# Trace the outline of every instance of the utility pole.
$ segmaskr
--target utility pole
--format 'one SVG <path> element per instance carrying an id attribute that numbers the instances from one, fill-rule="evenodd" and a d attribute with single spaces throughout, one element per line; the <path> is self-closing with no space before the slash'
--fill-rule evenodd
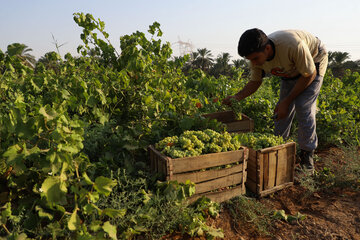
<path id="1" fill-rule="evenodd" d="M 193 51 L 193 45 L 190 41 L 189 39 L 188 42 L 185 42 L 180 39 L 180 37 L 178 37 L 178 41 L 172 44 L 178 44 L 179 48 L 179 52 L 180 56 L 183 56 L 187 54 L 191 54 Z"/>

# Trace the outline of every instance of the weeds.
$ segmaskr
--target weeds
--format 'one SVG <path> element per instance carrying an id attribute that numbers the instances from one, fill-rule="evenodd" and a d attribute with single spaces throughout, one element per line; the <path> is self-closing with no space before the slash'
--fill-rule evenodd
<path id="1" fill-rule="evenodd" d="M 270 229 L 272 228 L 273 214 L 273 210 L 266 208 L 263 204 L 259 202 L 255 199 L 244 196 L 239 196 L 232 199 L 225 203 L 225 205 L 229 210 L 232 216 L 235 223 L 239 224 L 239 222 L 242 224 L 249 224 L 254 227 L 255 234 L 262 235 L 270 235 Z"/>
<path id="2" fill-rule="evenodd" d="M 300 185 L 304 187 L 308 190 L 308 194 L 310 195 L 315 192 L 323 191 L 327 191 L 332 189 L 336 187 L 351 187 L 359 190 L 360 184 L 360 156 L 358 151 L 358 147 L 353 145 L 348 145 L 346 146 L 341 146 L 337 151 L 333 151 L 330 155 L 324 157 L 318 160 L 322 165 L 321 169 L 317 170 L 314 175 L 310 177 L 303 173 L 298 174 Z"/>
<path id="3" fill-rule="evenodd" d="M 98 206 L 103 209 L 110 208 L 127 212 L 124 216 L 114 219 L 112 223 L 117 226 L 120 239 L 161 239 L 162 236 L 176 232 L 186 235 L 195 236 L 206 236 L 210 239 L 216 237 L 223 237 L 222 231 L 206 225 L 206 220 L 207 216 L 217 216 L 219 205 L 204 198 L 199 200 L 190 207 L 185 199 L 193 194 L 194 188 L 192 183 L 183 184 L 172 182 L 158 182 L 154 189 L 150 189 L 148 185 L 149 180 L 145 174 L 138 173 L 138 176 L 128 175 L 125 170 L 119 170 L 111 176 L 118 182 L 116 186 L 108 197 L 100 199 Z"/>

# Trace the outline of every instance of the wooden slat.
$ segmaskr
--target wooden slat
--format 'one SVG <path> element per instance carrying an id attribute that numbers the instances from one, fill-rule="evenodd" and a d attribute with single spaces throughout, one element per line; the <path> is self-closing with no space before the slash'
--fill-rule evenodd
<path id="1" fill-rule="evenodd" d="M 219 121 L 224 123 L 226 122 L 230 122 L 235 120 L 235 116 L 233 112 L 231 111 L 224 111 L 222 112 L 217 112 L 208 114 L 204 114 L 203 117 L 213 119 L 215 119 Z"/>
<path id="2" fill-rule="evenodd" d="M 182 158 L 173 159 L 164 155 L 160 152 L 156 150 L 153 146 L 150 146 L 148 150 L 153 151 L 156 156 L 158 164 L 161 162 L 165 162 L 167 171 L 171 172 L 172 174 L 198 170 L 208 168 L 229 164 L 237 162 L 244 162 L 244 153 L 247 153 L 248 150 L 245 148 L 240 149 L 236 151 L 232 151 L 216 153 L 207 154 L 198 156 Z M 163 167 L 157 167 L 157 171 L 163 171 Z"/>
<path id="3" fill-rule="evenodd" d="M 249 128 L 250 132 L 253 132 L 254 130 L 254 122 L 251 118 L 249 122 L 250 123 Z"/>
<path id="4" fill-rule="evenodd" d="M 236 165 L 235 165 L 229 168 L 223 169 L 217 169 L 198 172 L 190 172 L 184 173 L 174 174 L 170 180 L 176 180 L 179 182 L 186 182 L 186 180 L 189 180 L 195 183 L 198 183 L 214 179 L 233 174 L 237 172 L 242 172 L 243 170 L 243 163 L 240 164 Z"/>
<path id="5" fill-rule="evenodd" d="M 263 176 L 263 189 L 267 189 L 269 188 L 268 184 L 269 186 L 269 169 L 270 171 L 269 166 L 269 154 L 263 154 L 264 173 Z"/>
<path id="6" fill-rule="evenodd" d="M 277 156 L 276 152 L 270 152 L 269 154 L 268 152 L 269 158 L 269 164 L 268 168 L 269 176 L 268 174 L 269 179 L 268 184 L 265 189 L 268 189 L 274 187 L 276 184 L 276 178 L 277 160 Z"/>
<path id="7" fill-rule="evenodd" d="M 264 169 L 263 158 L 263 154 L 257 154 L 257 180 L 258 188 L 257 192 L 259 192 L 263 190 L 263 179 Z"/>
<path id="8" fill-rule="evenodd" d="M 261 153 L 267 153 L 273 151 L 275 151 L 281 149 L 286 148 L 295 144 L 294 142 L 289 142 L 291 143 L 288 143 L 272 147 L 262 149 L 258 150 Z"/>
<path id="9" fill-rule="evenodd" d="M 197 194 L 188 199 L 190 203 L 191 203 L 195 201 L 199 198 L 203 196 L 205 196 L 212 200 L 212 201 L 220 203 L 228 200 L 234 197 L 245 194 L 246 193 L 246 189 L 243 183 L 241 185 L 233 187 L 233 188 L 221 191 L 216 192 L 208 193 Z"/>
<path id="10" fill-rule="evenodd" d="M 293 182 L 289 182 L 287 183 L 286 183 L 279 185 L 267 190 L 262 191 L 256 195 L 260 196 L 258 197 L 263 197 L 275 192 L 291 186 L 293 185 Z"/>
<path id="11" fill-rule="evenodd" d="M 196 183 L 195 189 L 195 193 L 198 194 L 200 193 L 212 191 L 217 189 L 222 188 L 233 185 L 238 184 L 242 182 L 242 174 L 244 173 L 240 172 L 242 173 L 238 173 L 220 178 L 197 184 Z"/>
<path id="12" fill-rule="evenodd" d="M 227 125 L 227 131 L 230 132 L 234 132 L 238 133 L 243 132 L 248 132 L 253 131 L 254 127 L 253 128 L 254 122 L 251 118 L 250 118 L 244 114 L 242 114 L 242 119 L 240 120 L 235 120 L 235 116 L 233 112 L 231 111 L 222 111 L 224 112 L 219 112 L 207 114 L 202 115 L 207 118 L 214 119 L 215 119 Z"/>
<path id="13" fill-rule="evenodd" d="M 241 130 L 245 131 L 249 131 L 250 126 L 249 121 L 241 120 L 242 121 L 237 121 L 225 123 L 227 127 L 227 131 L 231 132 L 232 131 L 241 131 Z"/>
<path id="14" fill-rule="evenodd" d="M 243 165 L 242 174 L 243 172 L 242 180 L 243 186 L 246 181 L 247 177 L 247 165 L 248 153 L 248 149 L 245 149 L 244 154 L 245 158 L 244 156 L 245 159 Z"/>
<path id="15" fill-rule="evenodd" d="M 173 167 L 173 173 L 179 173 L 198 170 L 208 168 L 229 164 L 237 162 L 244 162 L 244 150 L 236 150 L 238 151 L 233 151 L 217 153 L 207 154 L 194 157 L 180 158 L 176 159 L 172 159 Z"/>
<path id="16" fill-rule="evenodd" d="M 288 169 L 287 149 L 285 147 L 284 149 L 280 149 L 277 151 L 278 155 L 277 173 L 276 180 L 276 185 L 280 185 L 286 182 L 287 175 L 291 174 L 287 171 Z"/>
<path id="17" fill-rule="evenodd" d="M 247 116 L 246 115 L 242 113 L 242 120 L 235 120 L 235 114 L 231 110 L 229 111 L 225 111 L 212 113 L 201 115 L 206 118 L 215 119 L 219 121 L 224 123 L 236 121 L 251 121 L 252 119 Z"/>
<path id="18" fill-rule="evenodd" d="M 296 156 L 296 144 L 292 145 L 294 146 L 289 146 L 287 149 L 287 159 L 289 163 L 288 165 L 288 169 L 287 170 L 289 174 L 288 173 L 288 178 L 285 180 L 289 182 L 293 182 L 294 180 L 294 175 Z"/>

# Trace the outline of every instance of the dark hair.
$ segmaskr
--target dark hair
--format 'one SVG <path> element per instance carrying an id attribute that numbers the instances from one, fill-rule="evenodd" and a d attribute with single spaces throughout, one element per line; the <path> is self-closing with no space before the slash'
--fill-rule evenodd
<path id="1" fill-rule="evenodd" d="M 238 45 L 238 54 L 243 57 L 247 56 L 252 53 L 256 52 L 260 52 L 264 50 L 269 40 L 267 36 L 262 30 L 255 28 L 245 31 L 241 36 Z"/>

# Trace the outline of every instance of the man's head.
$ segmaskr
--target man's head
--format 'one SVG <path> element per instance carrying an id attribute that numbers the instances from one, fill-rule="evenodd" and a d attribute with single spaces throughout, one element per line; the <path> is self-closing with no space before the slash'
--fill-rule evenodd
<path id="1" fill-rule="evenodd" d="M 269 45 L 269 40 L 266 34 L 262 30 L 255 28 L 248 30 L 244 32 L 240 38 L 238 45 L 238 54 L 243 57 L 244 57 L 252 62 L 252 64 L 258 65 L 262 65 L 265 61 L 271 57 L 272 52 L 272 48 L 270 44 Z"/>

